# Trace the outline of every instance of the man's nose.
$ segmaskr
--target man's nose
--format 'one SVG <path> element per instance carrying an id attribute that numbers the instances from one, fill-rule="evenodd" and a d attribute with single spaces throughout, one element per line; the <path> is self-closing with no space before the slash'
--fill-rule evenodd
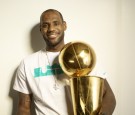
<path id="1" fill-rule="evenodd" d="M 54 26 L 51 24 L 50 23 L 48 30 L 49 31 L 53 31 L 54 30 Z"/>

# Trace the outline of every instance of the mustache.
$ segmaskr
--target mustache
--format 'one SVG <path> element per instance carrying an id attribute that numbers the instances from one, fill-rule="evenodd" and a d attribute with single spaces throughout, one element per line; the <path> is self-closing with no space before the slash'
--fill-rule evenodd
<path id="1" fill-rule="evenodd" d="M 60 33 L 54 30 L 53 31 L 49 31 L 48 30 L 47 35 L 53 34 L 57 34 Z"/>

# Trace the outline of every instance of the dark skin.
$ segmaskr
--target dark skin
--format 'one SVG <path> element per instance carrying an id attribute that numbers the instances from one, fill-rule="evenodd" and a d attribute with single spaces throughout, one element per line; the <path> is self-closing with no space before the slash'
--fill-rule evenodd
<path id="1" fill-rule="evenodd" d="M 31 104 L 32 98 L 31 100 L 32 96 L 33 95 L 28 94 L 24 94 L 20 92 L 19 93 L 19 99 L 18 108 L 17 115 L 31 115 Z"/>
<path id="2" fill-rule="evenodd" d="M 66 29 L 67 28 L 66 23 L 63 19 L 58 11 L 54 10 L 50 10 L 43 12 L 40 19 L 40 30 L 42 34 L 47 46 L 46 48 L 47 50 L 52 52 L 56 52 L 61 50 L 65 44 L 64 43 L 64 32 Z M 101 108 L 98 114 L 99 115 L 112 115 L 113 112 L 115 108 L 116 104 L 116 102 L 114 94 L 110 86 L 107 81 L 108 80 L 105 80 L 104 85 L 103 99 Z M 31 115 L 31 104 L 32 94 L 24 94 L 20 92 L 19 93 L 19 101 L 17 115 Z"/>
<path id="3" fill-rule="evenodd" d="M 113 92 L 109 84 L 105 78 L 104 83 L 104 87 L 103 98 L 101 108 L 98 114 L 99 115 L 112 115 L 113 112 L 115 108 L 116 104 L 116 100 Z"/>

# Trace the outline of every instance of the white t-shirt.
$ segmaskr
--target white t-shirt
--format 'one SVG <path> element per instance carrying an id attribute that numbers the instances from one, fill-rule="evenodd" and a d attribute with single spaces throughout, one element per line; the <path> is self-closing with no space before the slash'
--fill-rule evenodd
<path id="1" fill-rule="evenodd" d="M 71 97 L 69 87 L 69 81 L 67 76 L 62 71 L 58 62 L 58 56 L 59 52 L 48 52 L 46 53 L 43 49 L 25 58 L 21 63 L 17 71 L 15 82 L 13 88 L 18 91 L 27 94 L 33 94 L 35 109 L 37 115 L 73 115 L 72 105 L 71 101 Z"/>
<path id="2" fill-rule="evenodd" d="M 14 85 L 14 89 L 25 94 L 33 94 L 35 109 L 37 115 L 73 115 L 73 111 L 72 106 L 71 97 L 69 85 L 69 80 L 67 76 L 62 71 L 58 62 L 58 58 L 59 52 L 47 52 L 43 49 L 25 58 L 21 63 L 17 71 L 16 77 Z M 90 74 L 90 75 L 99 76 L 104 78 L 105 74 L 104 72 L 96 71 L 98 70 L 96 66 L 93 71 Z"/>

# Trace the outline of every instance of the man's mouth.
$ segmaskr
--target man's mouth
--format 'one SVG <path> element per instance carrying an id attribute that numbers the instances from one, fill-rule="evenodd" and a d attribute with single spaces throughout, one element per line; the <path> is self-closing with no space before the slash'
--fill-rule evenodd
<path id="1" fill-rule="evenodd" d="M 54 34 L 50 34 L 47 36 L 51 39 L 55 39 L 58 35 L 56 33 Z"/>
<path id="2" fill-rule="evenodd" d="M 49 38 L 53 38 L 52 39 L 57 37 L 57 35 L 56 35 L 52 34 L 54 35 L 49 35 Z"/>

